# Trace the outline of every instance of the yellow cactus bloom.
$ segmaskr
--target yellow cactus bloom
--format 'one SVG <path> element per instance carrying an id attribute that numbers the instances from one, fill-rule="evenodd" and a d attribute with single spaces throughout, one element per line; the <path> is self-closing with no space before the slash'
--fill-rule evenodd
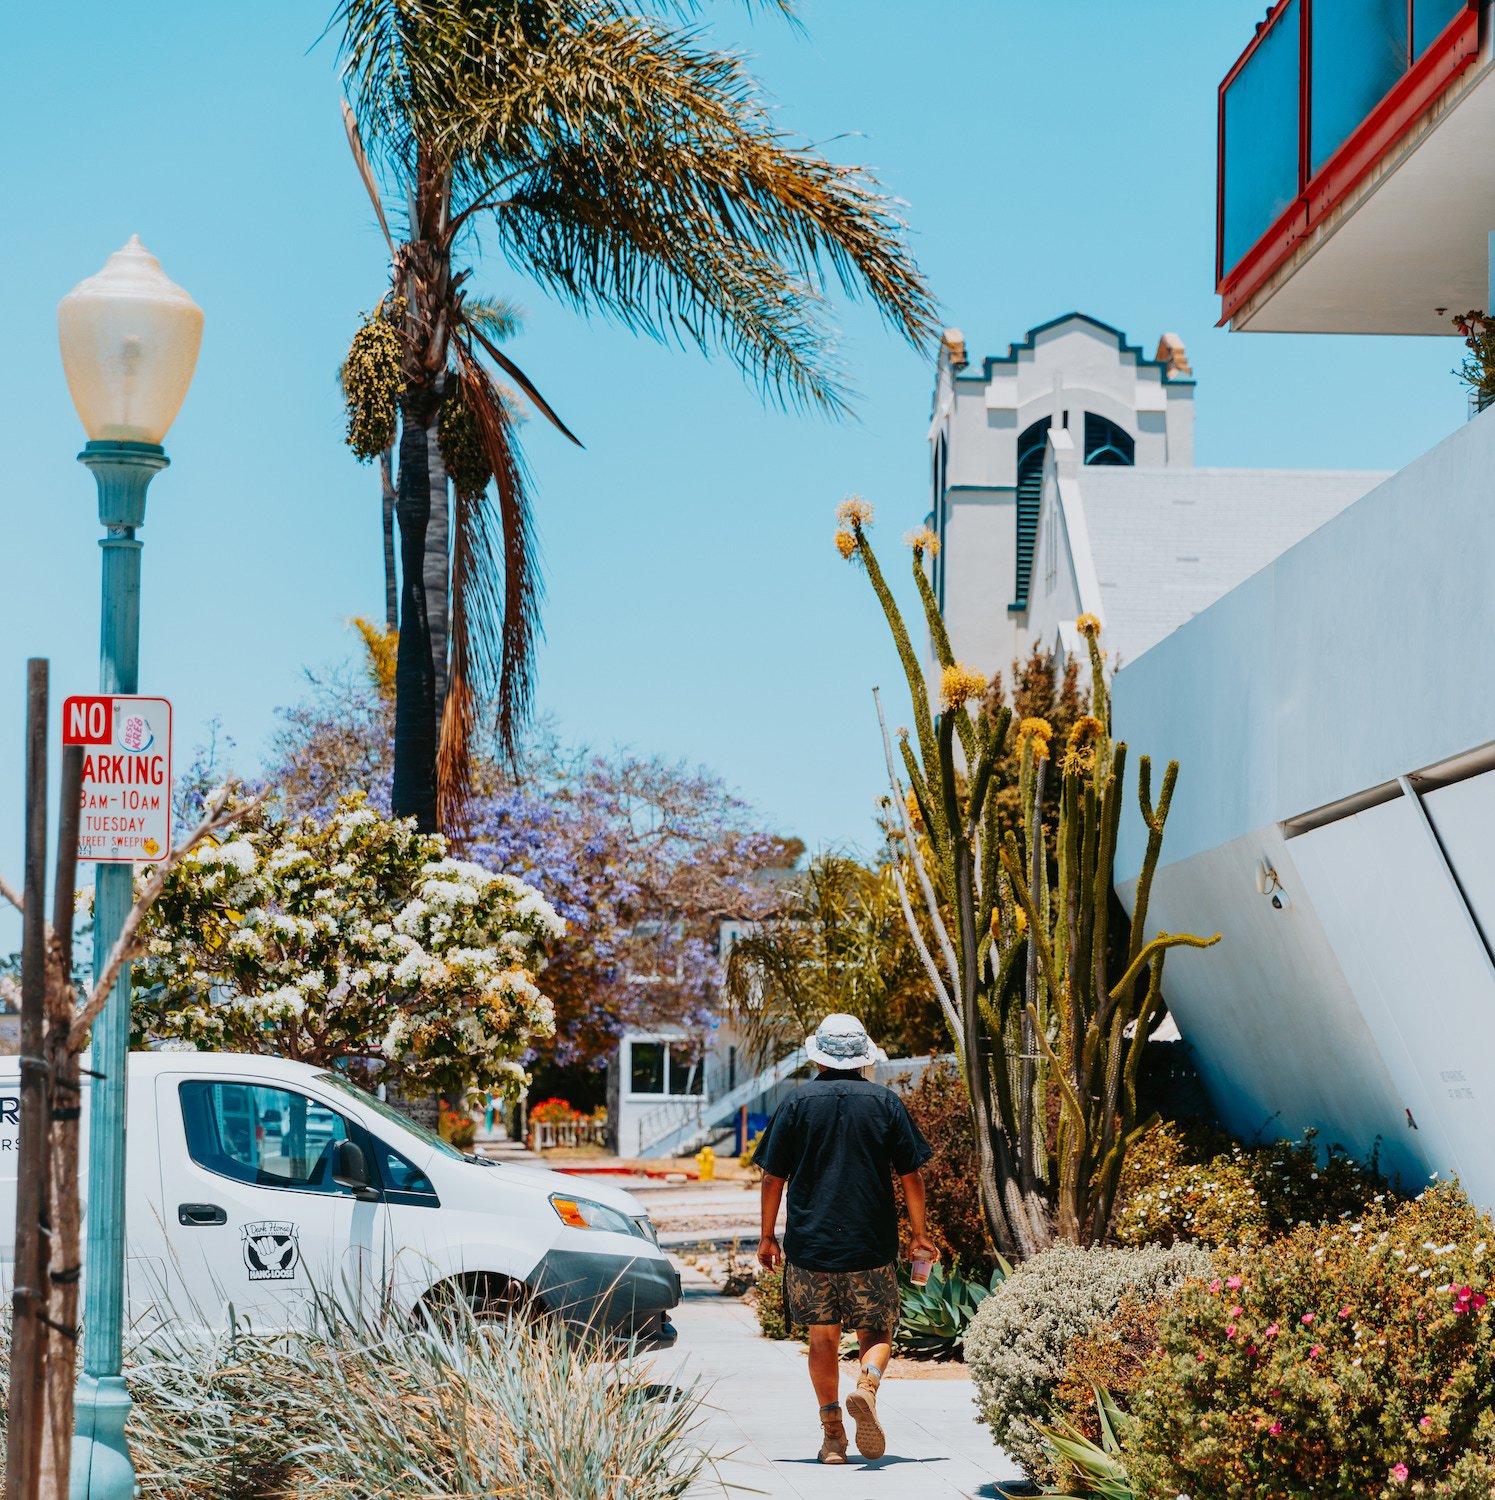
<path id="1" fill-rule="evenodd" d="M 1080 615 L 1075 622 L 1077 630 L 1088 639 L 1093 639 L 1099 635 L 1102 628 L 1100 620 L 1094 615 L 1087 612 Z"/>
<path id="2" fill-rule="evenodd" d="M 1095 766 L 1095 752 L 1093 747 L 1080 747 L 1071 742 L 1066 749 L 1061 760 L 1061 774 L 1066 775 L 1072 774 L 1087 775 Z"/>
<path id="3" fill-rule="evenodd" d="M 1025 738 L 1031 737 L 1046 743 L 1053 735 L 1053 725 L 1047 720 L 1040 717 L 1025 717 L 1019 724 L 1018 737 L 1019 741 Z"/>
<path id="4" fill-rule="evenodd" d="M 1027 918 L 1026 913 L 1023 908 L 1017 906 L 1014 910 L 1015 927 L 1016 932 L 1020 935 L 1027 931 Z"/>
<path id="5" fill-rule="evenodd" d="M 939 553 L 941 545 L 939 539 L 927 526 L 907 532 L 904 537 L 905 543 L 913 549 L 916 554 L 921 556 L 927 552 L 932 557 Z"/>
<path id="6" fill-rule="evenodd" d="M 979 695 L 986 689 L 987 679 L 981 673 L 971 670 L 958 662 L 943 669 L 941 680 L 941 699 L 943 708 L 948 712 L 958 708 L 970 699 Z"/>
<path id="7" fill-rule="evenodd" d="M 872 505 L 859 496 L 850 495 L 841 502 L 837 509 L 837 520 L 843 526 L 858 530 L 868 527 L 872 522 L 874 512 Z"/>
<path id="8" fill-rule="evenodd" d="M 1072 727 L 1067 740 L 1071 746 L 1078 746 L 1100 738 L 1104 735 L 1104 726 L 1095 715 L 1086 714 L 1077 719 Z"/>
<path id="9" fill-rule="evenodd" d="M 835 534 L 835 546 L 843 559 L 850 559 L 857 550 L 858 544 L 855 536 L 850 530 L 838 530 Z"/>
<path id="10" fill-rule="evenodd" d="M 909 790 L 906 794 L 905 803 L 911 825 L 916 830 L 922 829 L 922 816 L 917 799 L 913 791 Z"/>

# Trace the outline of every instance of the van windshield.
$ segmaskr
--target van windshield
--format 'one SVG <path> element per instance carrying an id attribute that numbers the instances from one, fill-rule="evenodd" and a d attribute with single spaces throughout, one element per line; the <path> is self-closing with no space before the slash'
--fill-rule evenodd
<path id="1" fill-rule="evenodd" d="M 448 1157 L 465 1161 L 465 1155 L 436 1133 L 420 1125 L 339 1074 L 325 1071 L 317 1076 L 319 1082 L 326 1083 L 351 1096 L 364 1106 L 373 1109 L 391 1124 L 411 1134 Z"/>

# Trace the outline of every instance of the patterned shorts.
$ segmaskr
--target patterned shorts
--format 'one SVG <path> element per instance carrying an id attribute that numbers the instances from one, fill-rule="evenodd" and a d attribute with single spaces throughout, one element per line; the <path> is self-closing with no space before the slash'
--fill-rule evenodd
<path id="1" fill-rule="evenodd" d="M 900 1296 L 895 1262 L 869 1270 L 837 1272 L 811 1270 L 785 1262 L 783 1287 L 786 1319 L 792 1326 L 839 1324 L 847 1328 L 892 1334 L 900 1319 Z"/>

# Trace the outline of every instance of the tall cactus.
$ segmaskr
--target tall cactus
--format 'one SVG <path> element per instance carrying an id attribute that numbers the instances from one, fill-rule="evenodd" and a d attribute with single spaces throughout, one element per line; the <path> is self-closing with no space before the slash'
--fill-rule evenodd
<path id="1" fill-rule="evenodd" d="M 973 1112 L 981 1204 L 993 1242 L 1008 1255 L 1027 1256 L 1059 1238 L 1090 1245 L 1105 1238 L 1125 1153 L 1152 1120 L 1138 1122 L 1138 1076 L 1148 1033 L 1160 1013 L 1163 961 L 1170 947 L 1207 947 L 1219 939 L 1162 933 L 1146 938 L 1148 901 L 1178 767 L 1170 762 L 1154 805 L 1149 759 L 1140 759 L 1137 796 L 1149 836 L 1132 919 L 1124 934 L 1112 930 L 1114 860 L 1125 785 L 1126 745 L 1112 742 L 1097 619 L 1081 616 L 1092 672 L 1092 712 L 1076 723 L 1057 755 L 1061 781 L 1053 890 L 1043 824 L 1044 791 L 1054 758 L 1051 726 L 1042 719 L 1023 720 L 1011 742 L 1011 710 L 988 713 L 979 707 L 985 680 L 957 662 L 923 561 L 939 544 L 927 530 L 910 535 L 914 573 L 940 674 L 936 714 L 919 657 L 867 538 L 872 507 L 853 497 L 839 508 L 838 551 L 863 564 L 893 633 L 912 699 L 914 732 L 900 731 L 897 757 L 878 701 L 891 793 L 887 806 L 905 855 L 895 870 L 904 912 L 954 1042 Z M 996 767 L 1011 755 L 1017 756 L 1022 825 L 1003 834 L 998 819 Z M 923 919 L 916 913 L 910 883 L 918 889 Z"/>

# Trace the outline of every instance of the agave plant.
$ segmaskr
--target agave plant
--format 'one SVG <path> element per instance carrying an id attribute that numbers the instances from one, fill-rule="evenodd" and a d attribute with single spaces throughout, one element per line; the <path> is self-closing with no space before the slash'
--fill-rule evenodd
<path id="1" fill-rule="evenodd" d="M 1096 1387 L 1095 1395 L 1101 1442 L 1093 1442 L 1068 1419 L 1061 1419 L 1053 1426 L 1035 1424 L 1048 1452 L 1052 1467 L 1063 1487 L 1040 1492 L 1051 1500 L 1073 1500 L 1077 1497 L 1098 1497 L 1102 1500 L 1137 1500 L 1136 1492 L 1127 1474 L 1118 1434 L 1127 1419 L 1108 1392 Z"/>
<path id="2" fill-rule="evenodd" d="M 914 1284 L 906 1268 L 900 1268 L 901 1316 L 894 1343 L 901 1354 L 916 1358 L 953 1358 L 961 1352 L 966 1332 L 981 1304 L 1007 1275 L 1011 1268 L 1001 1257 L 988 1282 L 963 1277 L 956 1268 L 933 1267 L 928 1282 L 922 1286 Z"/>

